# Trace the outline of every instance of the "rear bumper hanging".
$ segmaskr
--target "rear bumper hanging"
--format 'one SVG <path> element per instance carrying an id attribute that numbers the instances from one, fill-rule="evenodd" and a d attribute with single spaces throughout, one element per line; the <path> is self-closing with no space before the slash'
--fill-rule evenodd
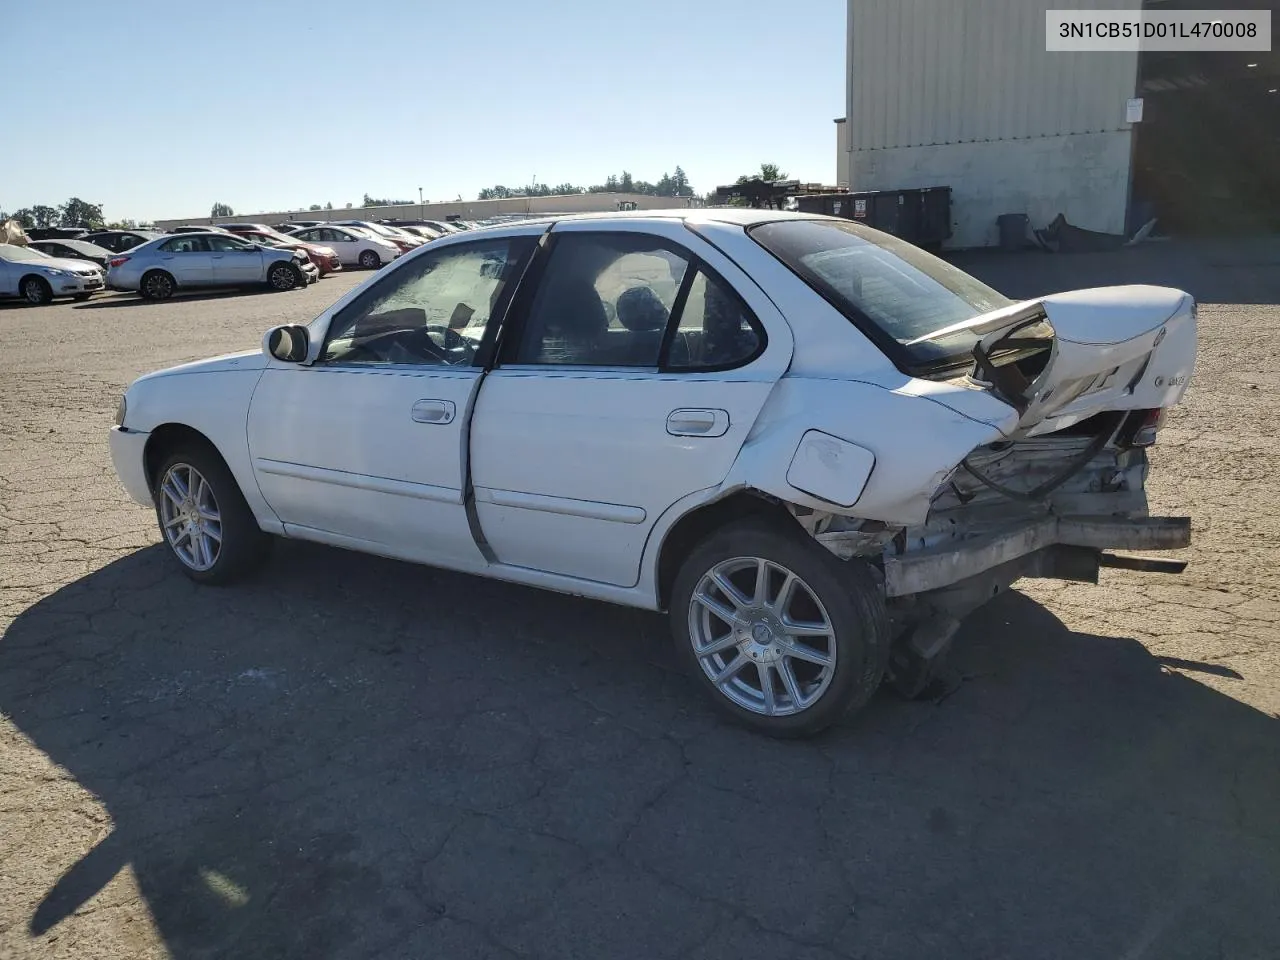
<path id="1" fill-rule="evenodd" d="M 1128 518 L 1076 516 L 1072 517 L 1048 517 L 995 531 L 973 538 L 951 542 L 903 555 L 884 557 L 885 589 L 888 597 L 906 596 L 947 587 L 1001 565 L 1056 545 L 1080 547 L 1096 550 L 1122 549 L 1141 550 L 1166 550 L 1187 547 L 1191 541 L 1190 517 Z"/>

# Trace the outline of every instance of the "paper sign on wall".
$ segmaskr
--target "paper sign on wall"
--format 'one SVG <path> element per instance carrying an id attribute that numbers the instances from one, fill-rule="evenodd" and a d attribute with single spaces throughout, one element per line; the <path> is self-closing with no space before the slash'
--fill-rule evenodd
<path id="1" fill-rule="evenodd" d="M 1143 120 L 1144 100 L 1140 98 L 1131 98 L 1126 101 L 1125 121 L 1128 123 L 1138 123 Z"/>

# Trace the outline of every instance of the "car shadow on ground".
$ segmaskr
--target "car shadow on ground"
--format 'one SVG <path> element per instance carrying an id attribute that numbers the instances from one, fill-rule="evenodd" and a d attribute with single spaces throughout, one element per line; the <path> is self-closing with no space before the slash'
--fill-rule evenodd
<path id="1" fill-rule="evenodd" d="M 136 294 L 120 293 L 109 298 L 91 300 L 76 304 L 72 309 L 79 310 L 90 310 L 126 307 L 171 305 L 187 301 L 232 299 L 265 295 L 282 296 L 307 289 L 306 287 L 297 287 L 290 291 L 278 291 L 263 286 L 242 288 L 201 290 L 179 293 L 166 300 L 148 300 Z"/>
<path id="2" fill-rule="evenodd" d="M 677 670 L 661 616 L 303 544 L 284 544 L 260 580 L 230 589 L 195 588 L 157 546 L 139 551 L 67 586 L 22 613 L 0 641 L 0 711 L 110 812 L 110 831 L 30 907 L 28 937 L 52 938 L 120 871 L 130 867 L 172 957 L 460 957 L 465 956 L 634 957 L 1034 956 L 1038 958 L 1264 956 L 1280 939 L 1274 892 L 1280 888 L 1280 723 L 1161 664 L 1136 641 L 1071 633 L 1041 605 L 1015 592 L 992 603 L 968 623 L 955 653 L 966 682 L 942 703 L 905 703 L 881 694 L 865 712 L 814 742 L 773 742 L 724 725 Z"/>

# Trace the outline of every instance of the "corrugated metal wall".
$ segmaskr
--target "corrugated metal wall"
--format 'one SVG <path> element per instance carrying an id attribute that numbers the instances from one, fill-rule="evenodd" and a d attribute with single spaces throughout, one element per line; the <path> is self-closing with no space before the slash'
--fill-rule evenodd
<path id="1" fill-rule="evenodd" d="M 853 151 L 939 144 L 1031 138 L 1128 129 L 1124 121 L 1125 100 L 1135 94 L 1137 53 L 1049 53 L 1045 51 L 1045 11 L 1050 8 L 1091 9 L 1140 9 L 1141 0 L 1072 0 L 1068 3 L 1037 0 L 849 0 L 850 58 L 848 120 L 850 147 Z"/>

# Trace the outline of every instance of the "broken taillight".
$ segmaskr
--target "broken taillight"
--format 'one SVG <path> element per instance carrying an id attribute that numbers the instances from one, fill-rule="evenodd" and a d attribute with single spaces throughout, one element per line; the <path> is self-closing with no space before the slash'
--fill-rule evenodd
<path id="1" fill-rule="evenodd" d="M 1166 408 L 1158 408 L 1142 411 L 1136 411 L 1132 416 L 1132 432 L 1128 444 L 1133 447 L 1148 447 L 1155 444 L 1158 430 L 1164 423 L 1166 419 Z"/>

